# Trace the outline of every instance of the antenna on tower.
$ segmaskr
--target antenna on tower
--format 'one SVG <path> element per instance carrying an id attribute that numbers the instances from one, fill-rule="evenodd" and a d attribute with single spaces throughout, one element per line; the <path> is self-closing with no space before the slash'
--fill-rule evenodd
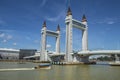
<path id="1" fill-rule="evenodd" d="M 70 5 L 70 0 L 66 0 L 66 10 L 67 10 L 69 6 L 70 8 L 71 3 Z"/>
<path id="2" fill-rule="evenodd" d="M 84 4 L 82 8 L 82 14 L 86 14 L 86 4 Z"/>
<path id="3" fill-rule="evenodd" d="M 71 3 L 70 5 L 70 0 L 68 0 L 68 5 L 70 8 Z"/>

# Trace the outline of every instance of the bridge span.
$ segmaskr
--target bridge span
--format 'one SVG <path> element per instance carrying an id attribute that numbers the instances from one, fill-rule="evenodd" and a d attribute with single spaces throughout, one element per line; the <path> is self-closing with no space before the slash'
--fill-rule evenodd
<path id="1" fill-rule="evenodd" d="M 120 54 L 120 50 L 93 50 L 91 51 L 82 51 L 78 52 L 78 54 L 85 55 L 107 55 L 116 54 Z"/>
<path id="2" fill-rule="evenodd" d="M 112 55 L 119 54 L 120 54 L 120 50 L 94 50 L 90 51 L 81 51 L 74 53 L 69 53 L 72 55 L 76 54 L 79 55 L 85 55 L 89 56 L 94 55 L 110 55 L 114 54 Z M 62 56 L 65 56 L 65 53 L 56 53 L 54 52 L 50 54 L 48 52 L 48 57 Z M 32 56 L 29 56 L 23 58 L 29 58 L 33 57 L 32 58 L 36 57 L 40 57 L 40 52 L 41 51 L 37 52 L 38 53 Z"/>

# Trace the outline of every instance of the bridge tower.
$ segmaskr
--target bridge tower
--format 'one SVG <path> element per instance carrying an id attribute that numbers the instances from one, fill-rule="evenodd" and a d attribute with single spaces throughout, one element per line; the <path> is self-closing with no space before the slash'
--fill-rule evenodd
<path id="1" fill-rule="evenodd" d="M 59 54 L 60 52 L 60 27 L 58 23 L 57 30 L 58 35 L 56 37 L 56 53 Z"/>
<path id="2" fill-rule="evenodd" d="M 71 62 L 72 60 L 72 55 L 69 53 L 72 53 L 72 13 L 70 8 L 69 6 L 67 13 L 65 21 L 66 25 L 66 62 Z"/>
<path id="3" fill-rule="evenodd" d="M 72 29 L 73 27 L 78 29 L 82 31 L 82 51 L 87 51 L 88 49 L 88 33 L 87 20 L 85 16 L 86 15 L 83 15 L 82 20 L 82 22 L 79 21 L 72 18 L 72 13 L 70 8 L 69 6 L 67 13 L 65 21 L 66 25 L 66 60 L 67 62 L 71 62 L 72 61 L 72 57 L 71 53 L 73 53 L 72 50 L 73 52 L 72 43 Z"/>
<path id="4" fill-rule="evenodd" d="M 40 61 L 47 61 L 47 57 L 46 48 L 46 29 L 47 31 L 46 25 L 46 21 L 44 21 L 41 32 L 41 48 L 40 57 Z"/>
<path id="5" fill-rule="evenodd" d="M 87 51 L 88 49 L 88 29 L 87 20 L 85 14 L 84 14 L 82 18 L 82 24 L 83 24 L 87 27 L 85 27 L 83 31 L 82 29 L 82 51 Z"/>
<path id="6" fill-rule="evenodd" d="M 49 61 L 48 58 L 49 60 L 48 54 L 46 48 L 46 37 L 48 36 L 52 36 L 56 38 L 56 54 L 59 54 L 60 52 L 60 28 L 59 24 L 56 31 L 47 30 L 46 26 L 46 22 L 44 20 L 43 26 L 41 32 L 42 36 L 41 34 L 41 48 L 40 57 L 40 61 Z"/>

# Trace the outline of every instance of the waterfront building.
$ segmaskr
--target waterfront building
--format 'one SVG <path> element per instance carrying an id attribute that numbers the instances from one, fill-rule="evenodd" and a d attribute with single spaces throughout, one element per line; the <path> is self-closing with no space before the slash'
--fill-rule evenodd
<path id="1" fill-rule="evenodd" d="M 19 56 L 20 61 L 21 59 L 25 59 L 23 58 L 27 56 L 31 56 L 36 55 L 34 54 L 38 51 L 35 49 L 20 49 Z"/>

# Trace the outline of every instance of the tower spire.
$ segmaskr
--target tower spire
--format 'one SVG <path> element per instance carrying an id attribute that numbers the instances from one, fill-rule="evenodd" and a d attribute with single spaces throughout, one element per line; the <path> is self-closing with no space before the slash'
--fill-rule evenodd
<path id="1" fill-rule="evenodd" d="M 58 31 L 60 31 L 60 27 L 58 23 L 57 30 Z"/>
<path id="2" fill-rule="evenodd" d="M 68 7 L 67 16 L 72 15 L 72 13 L 70 7 Z"/>
<path id="3" fill-rule="evenodd" d="M 46 27 L 46 21 L 44 21 L 43 26 L 44 27 Z"/>
<path id="4" fill-rule="evenodd" d="M 83 22 L 87 22 L 87 20 L 85 14 L 83 14 L 82 21 Z"/>

